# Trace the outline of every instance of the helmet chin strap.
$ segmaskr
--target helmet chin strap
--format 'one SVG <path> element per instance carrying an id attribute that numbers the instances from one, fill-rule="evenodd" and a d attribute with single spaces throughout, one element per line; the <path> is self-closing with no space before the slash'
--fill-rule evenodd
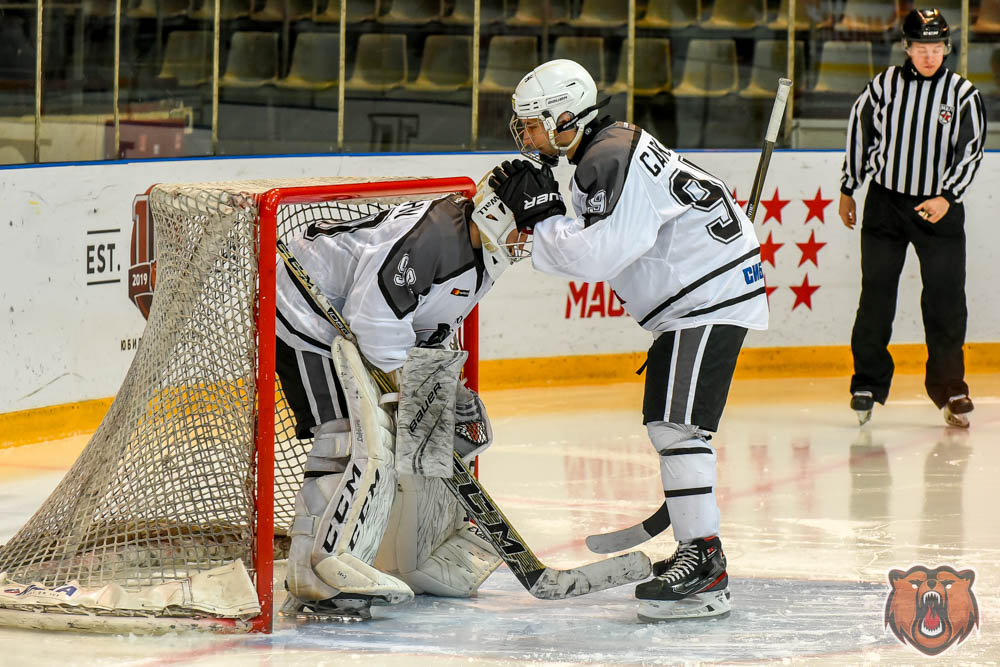
<path id="1" fill-rule="evenodd" d="M 609 97 L 585 108 L 578 113 L 568 112 L 569 118 L 558 124 L 547 133 L 550 146 L 559 152 L 557 156 L 539 153 L 539 160 L 547 166 L 554 167 L 558 165 L 559 157 L 567 155 L 581 140 L 583 135 L 579 127 L 572 141 L 567 146 L 559 146 L 554 139 L 559 133 L 572 129 L 577 125 L 577 120 L 607 105 L 610 101 Z"/>
<path id="2" fill-rule="evenodd" d="M 607 105 L 610 101 L 610 97 L 606 97 L 605 99 L 585 108 L 578 113 L 568 112 L 570 117 L 561 123 L 557 124 L 554 131 L 557 134 L 561 132 L 572 128 L 577 119 L 584 117 L 590 113 L 599 109 Z"/>

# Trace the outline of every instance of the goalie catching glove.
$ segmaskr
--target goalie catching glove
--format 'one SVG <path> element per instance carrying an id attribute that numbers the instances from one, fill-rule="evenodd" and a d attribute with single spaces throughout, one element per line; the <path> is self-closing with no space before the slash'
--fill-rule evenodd
<path id="1" fill-rule="evenodd" d="M 515 219 L 518 231 L 531 232 L 536 224 L 554 215 L 565 215 L 566 208 L 558 185 L 548 165 L 540 169 L 526 160 L 505 161 L 494 169 L 488 183 L 500 198 L 510 209 Z"/>

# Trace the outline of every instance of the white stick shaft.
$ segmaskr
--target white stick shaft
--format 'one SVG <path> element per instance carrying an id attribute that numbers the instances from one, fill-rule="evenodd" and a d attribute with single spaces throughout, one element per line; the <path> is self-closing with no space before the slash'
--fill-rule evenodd
<path id="1" fill-rule="evenodd" d="M 792 84 L 792 80 L 785 78 L 781 78 L 778 83 L 778 87 L 774 103 L 765 138 L 766 141 L 773 143 L 775 142 L 782 122 L 789 92 Z"/>

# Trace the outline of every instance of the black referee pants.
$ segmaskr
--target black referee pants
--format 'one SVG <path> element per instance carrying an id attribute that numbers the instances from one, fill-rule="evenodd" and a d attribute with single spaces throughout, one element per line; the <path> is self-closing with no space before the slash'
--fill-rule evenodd
<path id="1" fill-rule="evenodd" d="M 893 361 L 888 349 L 896 306 L 898 282 L 904 263 L 907 245 L 912 243 L 918 256 L 922 283 L 921 306 L 928 356 L 926 365 L 925 386 L 932 401 L 941 409 L 951 396 L 969 393 L 964 378 L 963 346 L 965 339 L 967 320 L 965 289 L 966 254 L 963 204 L 953 204 L 943 218 L 934 225 L 922 219 L 914 209 L 924 198 L 898 194 L 872 182 L 865 201 L 861 233 L 862 289 L 851 341 L 854 364 L 851 391 L 869 390 L 880 404 L 887 399 L 894 369 Z"/>

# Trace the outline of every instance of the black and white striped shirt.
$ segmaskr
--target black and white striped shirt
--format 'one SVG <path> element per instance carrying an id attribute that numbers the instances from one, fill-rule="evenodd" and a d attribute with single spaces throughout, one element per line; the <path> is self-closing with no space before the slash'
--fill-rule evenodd
<path id="1" fill-rule="evenodd" d="M 872 80 L 854 104 L 849 121 L 846 151 L 842 180 L 842 192 L 851 195 L 870 173 L 875 182 L 892 191 L 918 197 L 943 196 L 952 203 L 959 201 L 972 181 L 983 155 L 986 132 L 986 121 L 980 93 L 968 80 L 942 66 L 932 77 L 922 77 L 908 60 L 903 66 L 891 66 Z"/>

